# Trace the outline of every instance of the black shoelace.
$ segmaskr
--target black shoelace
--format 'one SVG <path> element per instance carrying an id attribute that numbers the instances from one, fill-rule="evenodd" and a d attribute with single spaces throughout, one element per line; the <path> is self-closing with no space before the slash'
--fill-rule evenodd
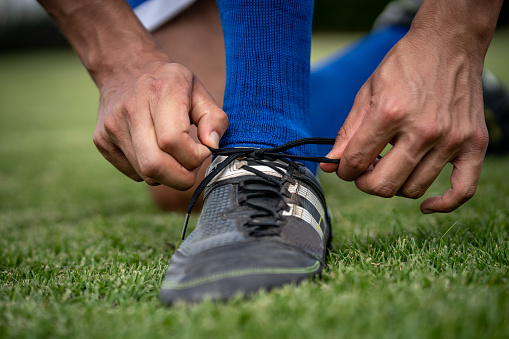
<path id="1" fill-rule="evenodd" d="M 265 158 L 272 161 L 279 160 L 288 165 L 290 169 L 299 167 L 298 165 L 289 159 L 296 160 L 303 160 L 320 163 L 332 163 L 339 164 L 340 159 L 332 159 L 325 157 L 316 157 L 300 156 L 282 153 L 292 148 L 309 144 L 315 144 L 334 145 L 335 139 L 329 138 L 304 138 L 289 142 L 281 146 L 270 148 L 253 148 L 249 147 L 233 148 L 223 148 L 219 149 L 209 148 L 214 155 L 226 156 L 226 159 L 217 165 L 204 179 L 196 189 L 189 203 L 182 234 L 182 240 L 184 240 L 191 212 L 200 195 L 208 184 L 224 169 L 237 158 L 243 157 L 247 160 L 270 167 L 279 173 L 284 176 L 285 171 L 281 170 L 278 164 L 267 162 L 262 162 Z M 288 195 L 288 192 L 282 192 L 282 183 L 278 180 L 245 164 L 242 168 L 257 175 L 253 179 L 246 182 L 244 189 L 245 194 L 241 202 L 261 212 L 252 215 L 252 220 L 245 225 L 251 229 L 250 235 L 270 235 L 275 234 L 270 230 L 270 226 L 275 226 L 274 221 L 268 222 L 262 218 L 265 216 L 272 216 L 276 223 L 279 218 L 277 212 L 262 205 L 250 201 L 263 195 L 270 197 L 280 198 L 282 193 Z M 251 184 L 257 183 L 270 183 L 275 189 L 268 188 L 261 191 L 247 186 Z M 279 206 L 278 209 L 283 209 L 287 206 Z"/>

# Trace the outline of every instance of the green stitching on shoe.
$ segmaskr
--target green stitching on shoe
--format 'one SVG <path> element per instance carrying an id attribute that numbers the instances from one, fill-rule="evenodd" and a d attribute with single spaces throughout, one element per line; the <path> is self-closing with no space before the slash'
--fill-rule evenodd
<path id="1" fill-rule="evenodd" d="M 321 266 L 318 260 L 312 265 L 307 267 L 299 268 L 263 268 L 253 269 L 237 270 L 209 276 L 204 278 L 193 280 L 183 283 L 176 283 L 169 281 L 163 282 L 162 287 L 164 289 L 181 289 L 193 287 L 203 284 L 208 283 L 227 278 L 238 277 L 243 275 L 260 274 L 307 274 L 312 273 Z"/>
<path id="2" fill-rule="evenodd" d="M 325 210 L 320 216 L 319 223 L 318 221 L 318 226 L 321 230 L 321 226 L 320 226 L 322 222 L 323 217 L 325 213 Z"/>

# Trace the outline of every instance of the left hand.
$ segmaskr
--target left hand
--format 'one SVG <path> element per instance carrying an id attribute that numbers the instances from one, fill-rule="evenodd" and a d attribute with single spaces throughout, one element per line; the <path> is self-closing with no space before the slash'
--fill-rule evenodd
<path id="1" fill-rule="evenodd" d="M 349 181 L 355 180 L 356 186 L 366 193 L 383 197 L 401 196 L 415 199 L 421 197 L 435 180 L 446 164 L 450 162 L 454 166 L 450 178 L 452 187 L 441 196 L 426 198 L 420 206 L 422 213 L 445 212 L 453 211 L 472 197 L 476 190 L 488 141 L 488 135 L 484 117 L 481 80 L 483 63 L 454 44 L 442 44 L 427 36 L 409 33 L 389 52 L 380 65 L 359 91 L 349 116 L 338 133 L 335 144 L 328 157 L 342 160 L 339 165 L 322 163 L 320 168 L 326 172 L 336 172 L 340 178 Z M 375 159 L 389 143 L 394 146 L 380 161 Z"/>

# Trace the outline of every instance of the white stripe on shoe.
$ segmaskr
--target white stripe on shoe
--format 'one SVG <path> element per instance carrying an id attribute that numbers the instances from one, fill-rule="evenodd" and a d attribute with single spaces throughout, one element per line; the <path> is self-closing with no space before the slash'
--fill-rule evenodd
<path id="1" fill-rule="evenodd" d="M 299 206 L 293 204 L 289 204 L 290 209 L 289 211 L 285 211 L 283 212 L 283 216 L 291 216 L 299 218 L 303 220 L 309 224 L 316 230 L 320 237 L 320 239 L 323 239 L 323 232 L 320 226 L 322 220 L 323 214 L 321 214 L 321 217 L 319 221 L 316 221 L 313 217 L 311 213 L 307 210 Z"/>

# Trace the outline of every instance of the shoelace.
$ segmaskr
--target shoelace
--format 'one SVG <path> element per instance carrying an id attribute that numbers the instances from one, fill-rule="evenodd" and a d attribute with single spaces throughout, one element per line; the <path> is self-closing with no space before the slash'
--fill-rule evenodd
<path id="1" fill-rule="evenodd" d="M 334 145 L 336 139 L 328 138 L 303 138 L 286 143 L 287 144 L 271 148 L 253 148 L 249 147 L 231 148 L 220 148 L 222 149 L 209 148 L 213 155 L 226 156 L 225 160 L 218 164 L 202 181 L 195 191 L 189 203 L 182 233 L 182 240 L 184 240 L 191 212 L 200 195 L 209 183 L 224 169 L 237 158 L 244 157 L 274 169 L 283 175 L 285 173 L 276 166 L 266 162 L 261 162 L 262 159 L 280 160 L 292 167 L 298 165 L 287 159 L 298 160 L 303 160 L 320 163 L 332 163 L 339 164 L 340 159 L 332 159 L 325 157 L 316 157 L 300 156 L 282 153 L 292 148 L 308 144 L 325 145 Z M 263 173 L 251 167 L 243 166 L 243 168 L 264 179 L 278 185 L 277 181 L 270 176 Z M 274 212 L 262 206 L 254 204 L 250 204 L 250 206 L 261 210 L 267 214 L 273 214 Z M 262 222 L 252 222 L 250 226 L 254 226 L 255 230 L 261 227 L 270 225 Z M 251 192 L 251 195 L 246 196 L 246 200 L 250 197 L 255 197 L 257 193 Z"/>

